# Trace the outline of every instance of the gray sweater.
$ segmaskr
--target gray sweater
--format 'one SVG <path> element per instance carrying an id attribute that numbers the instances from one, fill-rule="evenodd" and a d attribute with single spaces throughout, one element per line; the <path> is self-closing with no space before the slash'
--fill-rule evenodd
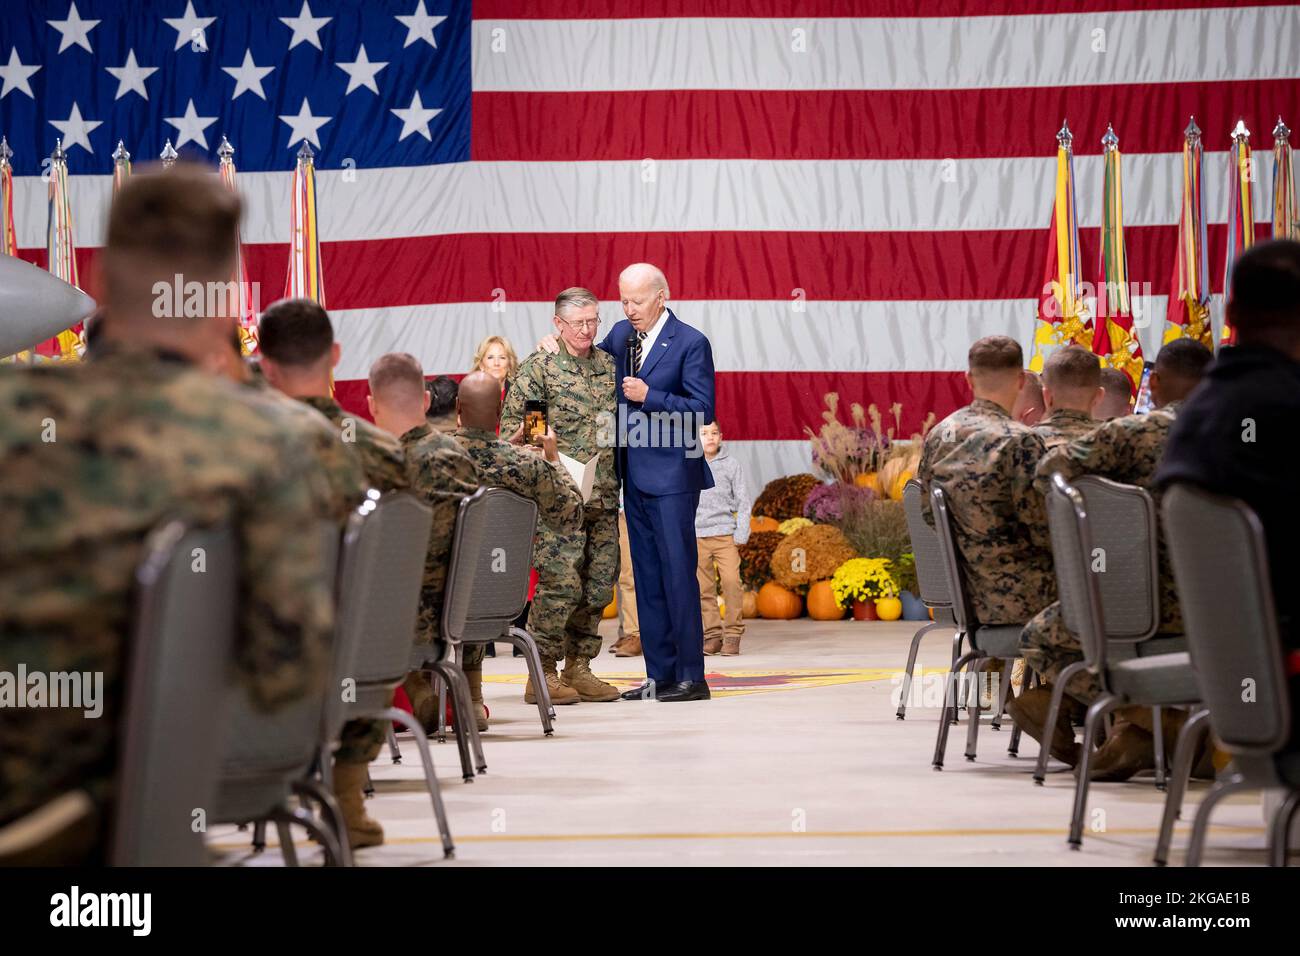
<path id="1" fill-rule="evenodd" d="M 695 522 L 697 538 L 728 534 L 733 534 L 736 544 L 745 544 L 749 537 L 752 501 L 747 492 L 742 471 L 738 462 L 728 454 L 724 446 L 712 460 L 708 461 L 715 483 L 714 487 L 701 491 Z"/>

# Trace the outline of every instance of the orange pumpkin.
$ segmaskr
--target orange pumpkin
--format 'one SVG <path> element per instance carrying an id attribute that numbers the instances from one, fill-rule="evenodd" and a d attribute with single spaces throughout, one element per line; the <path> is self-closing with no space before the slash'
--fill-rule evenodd
<path id="1" fill-rule="evenodd" d="M 797 618 L 802 613 L 802 599 L 794 592 L 774 582 L 765 583 L 758 593 L 757 602 L 759 614 L 765 618 L 783 620 Z"/>
<path id="2" fill-rule="evenodd" d="M 779 530 L 779 522 L 773 518 L 762 516 L 753 516 L 751 519 L 751 532 L 775 532 Z"/>
<path id="3" fill-rule="evenodd" d="M 845 613 L 845 609 L 837 604 L 829 581 L 824 579 L 813 583 L 809 588 L 807 599 L 807 608 L 809 617 L 815 620 L 830 621 L 842 619 Z"/>
<path id="4" fill-rule="evenodd" d="M 743 593 L 742 616 L 743 619 L 753 619 L 758 617 L 757 592 L 748 590 Z"/>
<path id="5" fill-rule="evenodd" d="M 617 587 L 613 591 L 611 601 L 604 609 L 602 613 L 602 619 L 611 619 L 617 617 L 618 612 L 617 607 Z"/>
<path id="6" fill-rule="evenodd" d="M 854 480 L 856 486 L 871 489 L 879 495 L 881 491 L 878 474 L 874 472 L 859 473 Z"/>
<path id="7" fill-rule="evenodd" d="M 892 500 L 901 501 L 903 497 L 903 493 L 906 483 L 914 477 L 914 472 L 910 469 L 904 469 L 897 477 L 890 491 L 890 496 Z"/>

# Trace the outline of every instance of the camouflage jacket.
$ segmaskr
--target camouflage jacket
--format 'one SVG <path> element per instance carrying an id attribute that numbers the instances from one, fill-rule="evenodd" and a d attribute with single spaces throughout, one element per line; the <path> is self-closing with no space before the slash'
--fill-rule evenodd
<path id="1" fill-rule="evenodd" d="M 1047 451 L 1086 435 L 1096 428 L 1100 423 L 1088 414 L 1070 409 L 1054 409 L 1050 414 L 1031 428 L 1042 438 Z"/>
<path id="2" fill-rule="evenodd" d="M 255 375 L 245 384 L 253 395 L 281 410 L 289 422 L 297 427 L 306 439 L 328 483 L 330 495 L 322 501 L 319 514 L 342 524 L 363 499 L 369 483 L 355 447 L 341 441 L 339 429 L 327 418 L 307 403 L 293 399 L 274 388 L 260 375 Z"/>
<path id="3" fill-rule="evenodd" d="M 1088 435 L 1052 449 L 1042 459 L 1037 467 L 1034 482 L 1040 495 L 1046 495 L 1053 474 L 1059 472 L 1069 481 L 1087 473 L 1143 488 L 1151 492 L 1159 515 L 1159 494 L 1156 484 L 1156 473 L 1181 402 L 1173 402 L 1146 414 L 1121 416 L 1102 423 Z M 1182 633 L 1181 611 L 1161 525 L 1157 517 L 1160 579 L 1161 633 Z"/>
<path id="4" fill-rule="evenodd" d="M 436 431 L 427 422 L 404 433 L 399 440 L 405 458 L 411 492 L 432 508 L 433 514 L 418 615 L 416 641 L 432 643 L 440 636 L 440 621 L 453 534 L 460 500 L 478 490 L 479 480 L 474 463 L 454 440 Z"/>
<path id="5" fill-rule="evenodd" d="M 568 534 L 578 530 L 582 524 L 584 509 L 580 494 L 563 466 L 551 464 L 538 454 L 522 451 L 491 432 L 461 427 L 453 436 L 474 461 L 483 485 L 504 488 L 536 502 L 538 506 L 539 527 L 547 531 Z"/>
<path id="6" fill-rule="evenodd" d="M 1041 438 L 990 400 L 976 399 L 971 405 L 950 415 L 927 435 L 918 474 L 927 491 L 936 480 L 947 491 L 970 602 L 980 623 L 995 625 L 1023 623 L 1056 599 L 1056 589 L 1043 501 L 1033 488 L 1034 469 L 1044 452 Z"/>
<path id="7" fill-rule="evenodd" d="M 328 418 L 339 429 L 341 441 L 355 448 L 369 484 L 382 492 L 407 489 L 409 482 L 401 445 L 398 440 L 365 419 L 347 412 L 332 398 L 314 396 L 301 400 Z"/>
<path id="8" fill-rule="evenodd" d="M 105 348 L 90 362 L 0 369 L 0 528 L 0 671 L 102 673 L 103 716 L 88 720 L 78 708 L 6 709 L 0 724 L 0 823 L 6 822 L 73 788 L 85 788 L 97 803 L 111 802 L 135 576 L 149 531 L 173 516 L 196 526 L 229 521 L 240 541 L 241 614 L 233 668 L 257 704 L 271 708 L 319 690 L 324 679 L 333 619 L 331 586 L 326 580 L 320 535 L 307 533 L 328 490 L 297 428 L 245 388 L 203 372 L 182 359 L 150 350 Z"/>
<path id="9" fill-rule="evenodd" d="M 610 441 L 617 412 L 614 358 L 594 345 L 589 359 L 581 359 L 571 355 L 561 340 L 560 351 L 553 354 L 539 350 L 524 360 L 510 386 L 501 418 L 501 434 L 506 437 L 513 435 L 523 421 L 526 400 L 545 400 L 548 404 L 548 423 L 556 435 L 559 451 L 583 463 L 600 453 L 589 507 L 616 511 L 619 506 L 619 481 L 615 472 L 615 450 Z"/>

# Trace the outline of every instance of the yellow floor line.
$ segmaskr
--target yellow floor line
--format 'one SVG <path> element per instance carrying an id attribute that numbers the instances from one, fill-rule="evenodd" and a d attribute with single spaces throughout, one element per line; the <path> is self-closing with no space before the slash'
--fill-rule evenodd
<path id="1" fill-rule="evenodd" d="M 769 839 L 774 838 L 827 839 L 844 838 L 855 839 L 911 837 L 951 837 L 1066 836 L 1065 828 L 1044 827 L 1040 828 L 954 829 L 771 832 L 653 833 L 575 834 L 493 834 L 453 836 L 455 843 L 564 842 Z M 1129 836 L 1157 835 L 1158 827 L 1110 828 L 1105 833 L 1084 835 L 1095 839 L 1119 835 Z M 1211 825 L 1210 833 L 1265 834 L 1264 826 Z M 385 844 L 415 844 L 440 843 L 440 836 L 386 838 Z M 236 850 L 248 847 L 247 843 L 232 844 L 214 843 L 213 848 L 221 850 Z M 1190 826 L 1175 827 L 1175 834 L 1189 834 Z M 294 846 L 311 846 L 306 840 Z"/>

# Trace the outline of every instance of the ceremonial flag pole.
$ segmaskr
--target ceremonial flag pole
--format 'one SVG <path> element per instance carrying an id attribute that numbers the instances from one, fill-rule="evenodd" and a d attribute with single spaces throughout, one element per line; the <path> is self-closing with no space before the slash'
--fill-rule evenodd
<path id="1" fill-rule="evenodd" d="M 1280 116 L 1273 130 L 1274 143 L 1273 198 L 1273 217 L 1272 236 L 1276 239 L 1286 238 L 1300 240 L 1300 198 L 1297 194 L 1293 163 L 1292 148 L 1289 142 L 1290 131 Z"/>
<path id="2" fill-rule="evenodd" d="M 1058 143 L 1055 196 L 1049 235 L 1045 274 L 1040 300 L 1030 370 L 1041 371 L 1045 357 L 1043 346 L 1077 344 L 1090 348 L 1092 344 L 1087 325 L 1088 318 L 1081 287 L 1079 231 L 1073 169 L 1072 134 L 1066 121 L 1056 136 Z"/>
<path id="3" fill-rule="evenodd" d="M 67 157 L 59 139 L 52 154 L 49 177 L 47 237 L 48 271 L 74 287 L 80 288 L 79 275 L 75 252 L 74 228 L 68 183 Z M 80 344 L 80 322 L 74 328 L 63 331 L 55 338 L 58 356 L 65 361 L 75 360 L 79 357 L 77 349 Z"/>
<path id="4" fill-rule="evenodd" d="M 314 170 L 314 152 L 305 140 L 298 152 L 292 187 L 291 216 L 291 249 L 285 294 L 286 298 L 307 298 L 324 308 L 326 303 L 320 257 Z"/>
<path id="5" fill-rule="evenodd" d="M 116 196 L 131 175 L 131 154 L 126 149 L 123 141 L 119 140 L 116 149 L 111 155 L 114 163 L 113 186 L 113 195 Z"/>
<path id="6" fill-rule="evenodd" d="M 168 138 L 163 149 L 160 153 L 160 161 L 165 170 L 173 167 L 180 156 L 172 144 L 170 138 Z"/>
<path id="7" fill-rule="evenodd" d="M 1104 150 L 1103 210 L 1101 238 L 1100 273 L 1094 319 L 1093 351 L 1101 357 L 1103 365 L 1118 369 L 1128 376 L 1135 392 L 1140 381 L 1143 365 L 1141 344 L 1134 334 L 1126 248 L 1123 229 L 1122 164 L 1118 138 L 1110 124 L 1101 142 Z"/>
<path id="8" fill-rule="evenodd" d="M 257 319 L 250 294 L 247 267 L 242 251 L 242 237 L 236 233 L 235 264 L 233 272 L 233 280 L 236 290 L 234 300 L 231 304 L 239 318 L 240 328 L 241 349 L 244 355 L 251 355 L 256 351 L 257 345 L 256 329 Z M 220 175 L 225 186 L 233 193 L 238 193 L 234 160 L 235 150 L 224 135 L 218 150 Z"/>
<path id="9" fill-rule="evenodd" d="M 14 194 L 12 164 L 13 152 L 5 137 L 0 137 L 0 254 L 17 257 L 16 230 L 14 220 Z M 31 351 L 25 350 L 3 360 L 27 364 L 31 359 Z"/>
<path id="10" fill-rule="evenodd" d="M 1208 348 L 1214 347 L 1210 311 L 1210 293 L 1204 192 L 1201 179 L 1203 150 L 1200 130 L 1192 116 L 1184 134 L 1183 161 L 1183 181 L 1177 250 L 1166 316 L 1168 325 L 1162 340 L 1166 342 L 1179 337 L 1194 337 Z"/>
<path id="11" fill-rule="evenodd" d="M 1240 119 L 1232 133 L 1233 145 L 1230 151 L 1228 238 L 1224 272 L 1224 294 L 1229 289 L 1232 267 L 1238 256 L 1254 243 L 1254 224 L 1251 155 L 1249 143 L 1249 131 Z M 1235 344 L 1235 330 L 1228 325 L 1226 314 L 1219 344 Z"/>

